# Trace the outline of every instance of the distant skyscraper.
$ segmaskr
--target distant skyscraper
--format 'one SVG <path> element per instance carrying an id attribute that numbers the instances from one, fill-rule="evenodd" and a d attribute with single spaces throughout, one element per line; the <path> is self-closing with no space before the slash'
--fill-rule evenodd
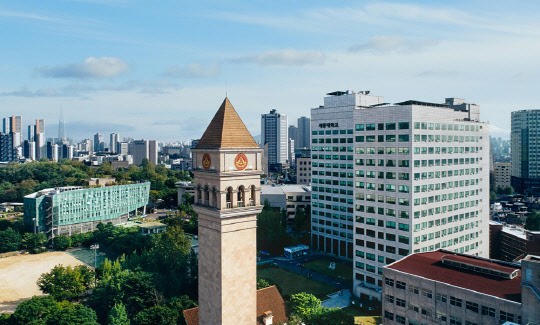
<path id="1" fill-rule="evenodd" d="M 3 129 L 3 133 L 5 134 L 9 134 L 11 131 L 11 118 L 9 117 L 5 117 L 7 118 L 3 118 L 3 125 L 2 123 Z"/>
<path id="2" fill-rule="evenodd" d="M 281 114 L 274 109 L 272 109 L 269 114 L 261 114 L 261 141 L 262 145 L 268 144 L 268 162 L 269 166 L 277 164 L 286 164 L 289 156 L 288 143 L 289 136 L 288 135 L 288 120 L 287 115 Z"/>
<path id="3" fill-rule="evenodd" d="M 45 125 L 44 119 L 36 119 L 36 123 L 34 127 L 34 131 L 33 138 L 35 145 L 36 159 L 38 160 L 44 157 L 46 155 L 44 154 L 45 148 Z"/>
<path id="4" fill-rule="evenodd" d="M 13 147 L 15 148 L 21 145 L 22 143 L 22 117 L 20 116 L 12 116 L 8 118 L 4 118 L 4 122 L 3 125 L 5 131 L 3 132 L 6 133 L 13 132 L 12 140 L 13 142 Z"/>
<path id="5" fill-rule="evenodd" d="M 2 133 L 0 133 L 0 161 L 5 162 L 13 161 L 15 158 L 15 154 L 14 156 L 15 151 L 13 145 L 13 133 L 11 132 L 6 133 L 8 134 Z"/>
<path id="6" fill-rule="evenodd" d="M 109 151 L 111 152 L 118 153 L 119 151 L 118 144 L 119 146 L 120 138 L 118 133 L 112 133 L 110 134 Z"/>
<path id="7" fill-rule="evenodd" d="M 63 110 L 61 107 L 60 112 L 58 128 L 58 141 L 60 142 L 66 140 L 65 127 L 64 119 L 63 114 Z"/>
<path id="8" fill-rule="evenodd" d="M 23 146 L 23 156 L 28 159 L 32 160 L 36 160 L 36 149 L 35 142 L 26 140 L 23 143 L 22 148 Z"/>
<path id="9" fill-rule="evenodd" d="M 304 117 L 300 117 L 297 122 L 298 123 L 297 132 L 297 136 L 295 140 L 296 142 L 296 147 L 299 148 L 308 148 L 311 146 L 310 139 L 310 131 L 311 127 L 310 122 L 310 118 Z"/>
<path id="10" fill-rule="evenodd" d="M 149 159 L 149 142 L 150 141 L 142 139 L 144 140 L 137 140 L 129 143 L 129 154 L 132 155 L 133 159 L 133 164 L 138 166 L 142 164 L 143 159 Z"/>
<path id="11" fill-rule="evenodd" d="M 526 190 L 536 191 L 540 191 L 540 155 L 538 154 L 540 151 L 540 110 L 520 110 L 511 113 L 511 155 L 512 159 L 511 170 L 511 183 L 515 190 L 522 193 Z"/>
<path id="12" fill-rule="evenodd" d="M 158 144 L 156 140 L 149 140 L 148 142 L 149 150 L 149 154 L 148 159 L 155 167 L 158 163 Z"/>
<path id="13" fill-rule="evenodd" d="M 99 152 L 104 150 L 104 146 L 103 137 L 100 133 L 96 133 L 94 136 L 94 152 Z"/>
<path id="14" fill-rule="evenodd" d="M 57 145 L 52 142 L 47 142 L 46 147 L 46 157 L 51 161 L 57 162 L 59 157 L 59 154 L 58 145 Z"/>
<path id="15" fill-rule="evenodd" d="M 298 133 L 298 129 L 296 126 L 292 125 L 290 125 L 288 129 L 289 135 L 288 134 L 289 139 L 290 139 L 294 140 L 295 146 L 296 149 L 298 145 L 297 138 Z"/>

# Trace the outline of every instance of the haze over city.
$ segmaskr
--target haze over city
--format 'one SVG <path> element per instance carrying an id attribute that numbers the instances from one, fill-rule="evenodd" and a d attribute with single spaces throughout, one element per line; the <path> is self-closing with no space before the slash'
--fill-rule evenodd
<path id="1" fill-rule="evenodd" d="M 227 93 L 253 135 L 260 134 L 260 114 L 275 109 L 288 115 L 291 121 L 309 114 L 309 109 L 322 104 L 322 94 L 336 90 L 368 90 L 391 103 L 411 99 L 443 103 L 445 97 L 460 97 L 480 105 L 483 118 L 491 123 L 491 135 L 509 137 L 510 111 L 530 108 L 531 103 L 537 103 L 537 86 L 540 81 L 540 70 L 537 60 L 540 55 L 539 2 L 530 1 L 455 1 L 450 4 L 432 1 L 408 2 L 343 1 L 332 3 L 321 1 L 297 2 L 284 1 L 274 2 L 207 1 L 203 2 L 163 1 L 158 3 L 134 1 L 65 0 L 56 2 L 20 1 L 0 4 L 0 25 L 3 43 L 0 53 L 0 93 L 4 115 L 22 115 L 25 126 L 38 118 L 46 119 L 46 133 L 56 134 L 59 111 L 63 107 L 67 135 L 76 139 L 90 138 L 94 132 L 117 132 L 134 138 L 149 137 L 164 141 L 187 140 L 199 137 L 213 114 L 217 104 Z"/>

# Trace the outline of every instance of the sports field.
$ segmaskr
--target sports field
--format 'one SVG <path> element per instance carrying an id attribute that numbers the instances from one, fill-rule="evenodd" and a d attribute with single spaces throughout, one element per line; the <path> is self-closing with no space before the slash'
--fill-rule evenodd
<path id="1" fill-rule="evenodd" d="M 35 295 L 43 295 L 36 283 L 41 274 L 48 272 L 56 265 L 61 264 L 65 266 L 69 265 L 73 266 L 85 264 L 67 252 L 46 252 L 39 254 L 31 254 L 0 258 L 0 313 L 12 313 L 20 302 L 29 299 Z"/>

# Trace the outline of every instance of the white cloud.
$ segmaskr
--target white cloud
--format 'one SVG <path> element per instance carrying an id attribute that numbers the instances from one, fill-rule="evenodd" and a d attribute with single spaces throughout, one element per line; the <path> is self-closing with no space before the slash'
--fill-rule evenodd
<path id="1" fill-rule="evenodd" d="M 438 43 L 436 40 L 424 39 L 413 39 L 389 35 L 384 35 L 380 36 L 375 36 L 368 41 L 363 43 L 354 45 L 349 48 L 349 51 L 354 52 L 358 52 L 367 51 L 379 53 L 386 53 L 393 52 L 408 53 L 421 51 L 428 47 L 433 46 Z"/>
<path id="2" fill-rule="evenodd" d="M 325 63 L 326 56 L 320 51 L 301 50 L 289 49 L 280 50 L 270 51 L 255 55 L 250 56 L 246 56 L 231 60 L 233 62 L 241 63 L 245 62 L 250 63 L 255 63 L 261 65 L 275 65 L 294 66 L 315 65 L 319 65 Z"/>
<path id="3" fill-rule="evenodd" d="M 129 67 L 122 59 L 111 57 L 107 57 L 97 58 L 89 57 L 81 63 L 75 63 L 62 65 L 58 65 L 53 67 L 43 67 L 36 69 L 38 73 L 46 77 L 61 78 L 71 78 L 80 79 L 95 78 L 99 79 L 106 78 L 112 78 L 127 72 L 129 71 Z"/>
<path id="4" fill-rule="evenodd" d="M 49 22 L 65 22 L 65 20 L 56 18 L 53 17 L 40 15 L 32 13 L 17 12 L 0 10 L 0 17 L 5 17 L 18 18 L 34 20 Z"/>
<path id="5" fill-rule="evenodd" d="M 180 78 L 206 78 L 218 76 L 220 72 L 220 65 L 217 63 L 213 63 L 207 66 L 197 63 L 192 63 L 183 68 L 178 67 L 180 66 L 174 65 L 169 67 L 165 70 L 164 75 L 169 77 Z"/>

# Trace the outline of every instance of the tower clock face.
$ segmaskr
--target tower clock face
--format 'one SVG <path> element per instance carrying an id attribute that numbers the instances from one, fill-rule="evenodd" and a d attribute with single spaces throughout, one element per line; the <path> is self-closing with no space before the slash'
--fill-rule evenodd
<path id="1" fill-rule="evenodd" d="M 207 153 L 206 152 L 203 156 L 202 161 L 202 165 L 204 169 L 208 170 L 210 168 L 211 164 L 211 159 L 209 154 Z"/>
<path id="2" fill-rule="evenodd" d="M 248 161 L 248 160 L 245 154 L 241 153 L 236 156 L 234 161 L 235 167 L 239 170 L 243 170 L 247 167 Z"/>

